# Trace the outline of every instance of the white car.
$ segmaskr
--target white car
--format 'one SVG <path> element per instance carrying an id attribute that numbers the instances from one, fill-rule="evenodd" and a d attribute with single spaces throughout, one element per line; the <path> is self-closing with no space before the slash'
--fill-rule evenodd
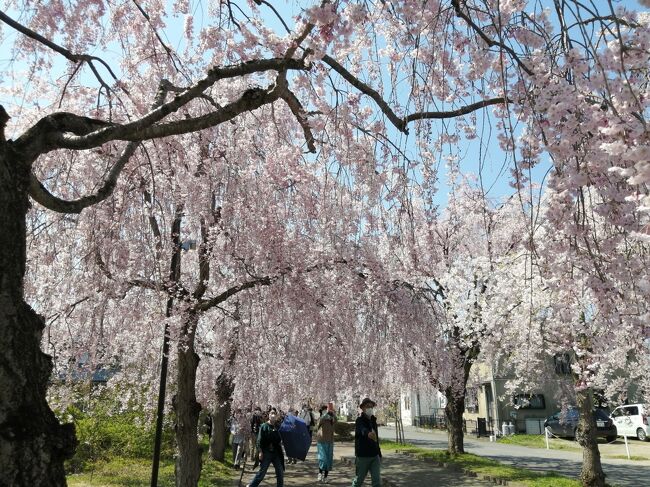
<path id="1" fill-rule="evenodd" d="M 648 409 L 644 404 L 621 405 L 612 411 L 611 417 L 617 428 L 618 436 L 625 436 L 636 437 L 642 441 L 646 441 L 650 433 L 650 429 L 648 413 Z"/>

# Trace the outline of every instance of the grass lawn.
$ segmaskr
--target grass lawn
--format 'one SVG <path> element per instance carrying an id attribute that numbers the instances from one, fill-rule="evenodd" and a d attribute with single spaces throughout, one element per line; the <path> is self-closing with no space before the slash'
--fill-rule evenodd
<path id="1" fill-rule="evenodd" d="M 95 469 L 78 474 L 72 474 L 67 477 L 68 485 L 72 487 L 149 487 L 151 476 L 151 459 L 136 459 L 114 458 L 107 462 L 99 462 L 93 465 Z M 199 482 L 199 487 L 232 487 L 234 476 L 240 474 L 228 465 L 209 460 L 204 460 L 201 478 Z M 171 487 L 175 486 L 174 477 L 174 467 L 173 460 L 161 461 L 159 473 L 158 487 Z"/>
<path id="2" fill-rule="evenodd" d="M 151 478 L 151 458 L 131 458 L 113 457 L 107 460 L 101 460 L 92 464 L 81 473 L 67 475 L 67 482 L 70 487 L 149 487 Z M 234 478 L 241 472 L 232 469 L 232 463 L 228 460 L 233 457 L 229 448 L 226 452 L 226 463 L 217 462 L 209 459 L 206 452 L 203 456 L 203 464 L 199 487 L 232 487 Z M 162 458 L 160 464 L 158 482 L 159 487 L 175 487 L 174 468 L 174 461 L 170 458 Z M 204 447 L 204 451 L 207 452 L 207 443 Z"/>
<path id="3" fill-rule="evenodd" d="M 546 441 L 544 435 L 517 434 L 504 437 L 499 437 L 497 443 L 518 445 L 527 447 L 546 448 Z M 549 438 L 549 445 L 550 449 L 566 450 L 575 451 L 580 451 L 581 447 L 574 441 L 556 438 Z"/>
<path id="4" fill-rule="evenodd" d="M 499 437 L 498 442 L 504 444 L 509 444 L 518 445 L 526 447 L 546 448 L 545 438 L 544 435 L 534 435 L 518 434 L 505 437 Z M 550 449 L 576 451 L 581 451 L 581 447 L 574 441 L 563 439 L 549 438 L 549 445 Z M 611 454 L 611 450 L 601 448 L 601 458 L 623 459 L 628 460 L 627 455 L 623 454 Z M 641 461 L 650 460 L 649 456 L 637 455 L 631 455 L 630 460 L 634 460 Z M 598 438 L 599 444 L 605 444 L 606 440 L 603 438 Z"/>
<path id="5" fill-rule="evenodd" d="M 509 484 L 528 487 L 580 487 L 580 482 L 554 473 L 544 474 L 503 464 L 496 461 L 468 453 L 454 456 L 450 455 L 444 450 L 425 449 L 408 445 L 401 445 L 395 442 L 382 440 L 382 450 L 397 450 L 410 452 L 421 458 L 427 458 L 439 462 L 455 465 L 461 468 L 478 474 L 507 480 Z"/>

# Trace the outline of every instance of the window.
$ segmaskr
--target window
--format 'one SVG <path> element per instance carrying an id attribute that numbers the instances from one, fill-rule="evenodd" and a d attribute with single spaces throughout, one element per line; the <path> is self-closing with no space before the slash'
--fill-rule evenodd
<path id="1" fill-rule="evenodd" d="M 465 410 L 469 413 L 478 413 L 479 408 L 478 407 L 478 403 L 477 388 L 472 388 L 467 390 L 465 398 Z"/>
<path id="2" fill-rule="evenodd" d="M 513 397 L 513 404 L 516 409 L 546 409 L 544 396 L 541 394 L 518 394 Z"/>
<path id="3" fill-rule="evenodd" d="M 565 352 L 565 353 L 556 354 L 554 357 L 554 362 L 555 370 L 556 374 L 563 375 L 569 375 L 572 373 L 571 368 L 572 358 L 570 353 Z"/>
<path id="4" fill-rule="evenodd" d="M 410 410 L 411 408 L 411 399 L 409 395 L 406 395 L 404 401 L 404 409 L 406 410 Z"/>
<path id="5" fill-rule="evenodd" d="M 637 415 L 639 414 L 637 406 L 630 406 L 625 408 L 625 414 L 630 416 Z"/>

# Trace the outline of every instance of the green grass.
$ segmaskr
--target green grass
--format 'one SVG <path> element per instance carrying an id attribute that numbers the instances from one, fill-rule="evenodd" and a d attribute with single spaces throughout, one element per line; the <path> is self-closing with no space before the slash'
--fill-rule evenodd
<path id="1" fill-rule="evenodd" d="M 125 458 L 114 456 L 106 460 L 102 460 L 86 465 L 83 472 L 68 475 L 67 479 L 69 487 L 149 487 L 151 476 L 151 458 Z M 232 463 L 228 460 L 224 463 L 211 460 L 204 453 L 202 472 L 198 487 L 232 487 L 234 477 L 241 472 L 232 469 Z M 159 471 L 158 487 L 175 487 L 174 462 L 171 457 L 161 459 Z M 231 450 L 227 448 L 226 459 L 232 458 Z M 207 452 L 207 444 L 203 444 L 205 452 Z"/>
<path id="2" fill-rule="evenodd" d="M 541 435 L 534 435 L 519 434 L 511 436 L 498 438 L 498 443 L 517 445 L 527 447 L 546 448 L 545 436 Z M 558 450 L 581 451 L 581 447 L 574 441 L 564 439 L 550 438 L 549 443 L 550 449 Z M 627 455 L 615 455 L 607 454 L 601 451 L 601 458 L 623 459 L 628 460 Z M 641 461 L 650 460 L 648 456 L 632 455 L 629 460 L 636 461 Z M 598 438 L 598 442 L 602 444 L 606 442 L 604 438 Z"/>
<path id="3" fill-rule="evenodd" d="M 151 470 L 151 461 L 146 459 L 122 458 L 116 457 L 107 462 L 103 461 L 93 465 L 93 470 L 67 476 L 69 487 L 146 487 L 150 486 Z M 231 469 L 228 465 L 209 460 L 204 460 L 201 478 L 199 482 L 199 487 L 230 487 L 233 483 L 234 475 L 240 473 Z M 163 460 L 160 465 L 158 487 L 171 487 L 175 486 L 174 475 L 174 465 L 173 460 Z"/>
<path id="4" fill-rule="evenodd" d="M 504 479 L 517 485 L 528 487 L 580 487 L 580 482 L 557 474 L 544 474 L 503 464 L 496 461 L 468 453 L 460 455 L 450 455 L 444 450 L 425 449 L 408 445 L 401 445 L 395 442 L 381 440 L 383 450 L 397 450 L 409 452 L 420 458 L 427 459 L 456 466 L 465 470 L 474 472 L 482 476 Z"/>
<path id="5" fill-rule="evenodd" d="M 546 448 L 546 441 L 544 435 L 517 434 L 498 438 L 497 443 L 517 445 L 527 447 Z M 573 441 L 563 439 L 549 438 L 549 446 L 551 449 L 580 451 L 581 449 L 577 443 Z"/>
<path id="6" fill-rule="evenodd" d="M 645 461 L 650 460 L 650 458 L 646 456 L 632 455 L 631 455 L 629 459 L 635 461 Z M 605 456 L 606 458 L 621 459 L 627 460 L 628 459 L 627 455 L 613 455 L 611 456 Z"/>

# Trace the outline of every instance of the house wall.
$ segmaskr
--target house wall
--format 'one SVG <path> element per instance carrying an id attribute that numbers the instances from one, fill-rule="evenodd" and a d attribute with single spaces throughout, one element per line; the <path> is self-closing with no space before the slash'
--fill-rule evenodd
<path id="1" fill-rule="evenodd" d="M 401 393 L 400 398 L 400 404 L 401 416 L 403 425 L 408 426 L 413 425 L 413 418 L 419 416 L 429 416 L 434 414 L 434 412 L 444 407 L 445 398 L 439 391 L 435 390 L 429 392 L 408 390 Z"/>

